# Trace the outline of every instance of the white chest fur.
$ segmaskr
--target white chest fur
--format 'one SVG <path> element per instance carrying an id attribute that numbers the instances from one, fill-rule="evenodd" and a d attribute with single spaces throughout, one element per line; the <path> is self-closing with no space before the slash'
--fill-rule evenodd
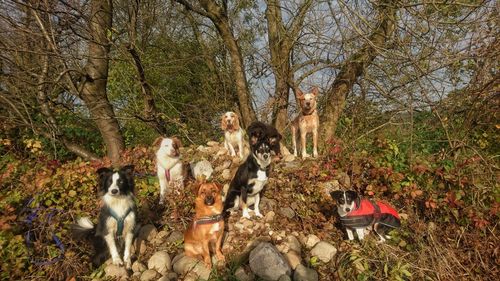
<path id="1" fill-rule="evenodd" d="M 213 224 L 209 232 L 211 234 L 213 234 L 219 231 L 220 230 L 220 226 L 219 223 L 214 223 L 216 224 Z"/>

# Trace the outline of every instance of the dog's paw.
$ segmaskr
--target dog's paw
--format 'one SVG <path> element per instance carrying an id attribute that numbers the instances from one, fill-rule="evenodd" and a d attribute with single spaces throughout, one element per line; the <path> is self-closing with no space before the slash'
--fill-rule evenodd
<path id="1" fill-rule="evenodd" d="M 255 212 L 255 216 L 256 216 L 260 218 L 264 217 L 263 216 L 260 212 Z"/>
<path id="2" fill-rule="evenodd" d="M 123 262 L 121 258 L 119 257 L 114 257 L 116 258 L 112 258 L 113 264 L 118 266 L 122 266 L 123 264 Z"/>
<path id="3" fill-rule="evenodd" d="M 224 264 L 225 262 L 225 257 L 221 252 L 217 252 L 219 253 L 216 253 L 217 260 L 217 264 L 220 265 Z"/>
<path id="4" fill-rule="evenodd" d="M 245 219 L 250 219 L 251 218 L 248 212 L 249 211 L 243 211 L 242 217 L 247 218 Z"/>

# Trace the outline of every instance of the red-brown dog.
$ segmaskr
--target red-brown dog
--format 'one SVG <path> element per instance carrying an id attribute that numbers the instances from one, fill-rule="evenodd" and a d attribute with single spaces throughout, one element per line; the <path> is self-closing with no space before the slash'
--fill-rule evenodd
<path id="1" fill-rule="evenodd" d="M 300 134 L 301 153 L 303 158 L 309 157 L 306 151 L 306 138 L 308 133 L 312 133 L 313 143 L 313 157 L 318 157 L 317 147 L 318 137 L 319 117 L 317 111 L 316 99 L 318 94 L 318 88 L 314 87 L 310 93 L 304 94 L 301 90 L 297 88 L 297 96 L 299 100 L 301 111 L 297 117 L 293 121 L 291 126 L 292 136 L 292 141 L 294 152 L 294 156 L 297 156 L 296 134 L 298 130 Z"/>
<path id="2" fill-rule="evenodd" d="M 218 185 L 214 183 L 202 183 L 199 187 L 195 201 L 195 216 L 193 222 L 188 228 L 184 234 L 184 250 L 186 256 L 198 258 L 201 256 L 207 268 L 211 269 L 212 266 L 210 252 L 210 245 L 215 242 L 215 253 L 219 263 L 223 263 L 225 258 L 221 251 L 221 247 L 224 230 L 224 222 L 222 213 L 223 207 L 221 192 L 222 188 Z"/>

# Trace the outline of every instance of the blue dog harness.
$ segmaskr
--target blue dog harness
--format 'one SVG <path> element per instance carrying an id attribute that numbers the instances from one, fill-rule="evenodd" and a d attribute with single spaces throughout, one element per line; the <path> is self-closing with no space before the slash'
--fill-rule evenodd
<path id="1" fill-rule="evenodd" d="M 108 208 L 110 214 L 117 222 L 117 228 L 116 235 L 117 237 L 121 237 L 123 232 L 124 226 L 124 221 L 125 219 L 129 214 L 132 210 L 132 208 L 129 208 L 123 217 L 119 217 L 111 208 Z"/>

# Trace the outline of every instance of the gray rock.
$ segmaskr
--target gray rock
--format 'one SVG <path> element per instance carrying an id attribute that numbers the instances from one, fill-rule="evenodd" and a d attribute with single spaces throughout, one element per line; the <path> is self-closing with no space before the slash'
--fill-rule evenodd
<path id="1" fill-rule="evenodd" d="M 178 243 L 182 242 L 184 238 L 184 234 L 182 232 L 178 231 L 173 231 L 168 237 L 166 240 L 167 243 Z"/>
<path id="2" fill-rule="evenodd" d="M 189 272 L 193 272 L 198 277 L 203 279 L 208 280 L 210 274 L 210 270 L 205 266 L 203 262 L 197 259 L 190 257 L 188 257 L 183 254 L 179 258 L 175 257 L 175 262 L 173 265 L 173 269 L 176 273 L 180 275 L 184 275 Z"/>
<path id="3" fill-rule="evenodd" d="M 147 269 L 147 267 L 142 263 L 138 261 L 135 261 L 132 265 L 132 271 L 135 272 L 141 272 Z"/>
<path id="4" fill-rule="evenodd" d="M 202 160 L 194 163 L 190 163 L 190 166 L 192 174 L 195 179 L 199 181 L 204 180 L 202 179 L 207 180 L 211 179 L 212 174 L 214 170 L 210 162 L 206 160 Z"/>
<path id="5" fill-rule="evenodd" d="M 290 276 L 291 274 L 291 269 L 288 263 L 279 251 L 271 244 L 266 242 L 262 242 L 255 247 L 250 253 L 249 259 L 249 263 L 253 273 L 261 278 L 269 280 L 278 280 L 283 274 Z"/>
<path id="6" fill-rule="evenodd" d="M 128 276 L 127 271 L 124 267 L 115 265 L 114 264 L 110 264 L 106 266 L 104 270 L 106 276 L 117 278 L 127 277 Z"/>
<path id="7" fill-rule="evenodd" d="M 307 236 L 305 240 L 305 244 L 306 248 L 310 249 L 314 247 L 320 240 L 316 235 L 312 234 L 311 234 Z"/>
<path id="8" fill-rule="evenodd" d="M 292 219 L 295 215 L 295 213 L 293 209 L 289 207 L 283 207 L 285 208 L 281 208 L 279 212 L 280 212 L 280 214 L 287 218 Z"/>
<path id="9" fill-rule="evenodd" d="M 293 281 L 318 281 L 319 277 L 317 272 L 313 269 L 307 267 L 301 264 L 299 264 L 297 268 L 295 270 L 293 277 Z"/>
<path id="10" fill-rule="evenodd" d="M 329 243 L 324 241 L 319 241 L 321 242 L 317 243 L 311 251 L 311 255 L 313 256 L 317 256 L 320 260 L 326 263 L 330 261 L 333 257 L 336 254 L 337 250 L 334 246 Z"/>
<path id="11" fill-rule="evenodd" d="M 142 226 L 139 232 L 138 238 L 148 241 L 149 241 L 153 240 L 156 236 L 158 232 L 155 226 L 151 224 L 147 224 L 147 225 Z"/>
<path id="12" fill-rule="evenodd" d="M 254 280 L 254 276 L 251 274 L 247 274 L 243 267 L 240 267 L 235 271 L 234 276 L 238 279 L 236 280 L 243 281 L 250 281 Z"/>
<path id="13" fill-rule="evenodd" d="M 301 252 L 301 245 L 297 238 L 296 237 L 292 235 L 288 235 L 286 238 L 286 241 L 289 246 L 290 250 L 292 250 L 300 254 Z"/>
<path id="14" fill-rule="evenodd" d="M 143 281 L 147 281 L 156 280 L 158 277 L 158 272 L 154 271 L 156 270 L 149 269 L 145 271 L 141 274 L 140 280 Z"/>
<path id="15" fill-rule="evenodd" d="M 152 255 L 148 261 L 148 268 L 156 270 L 158 272 L 163 275 L 167 273 L 168 271 L 172 269 L 171 260 L 170 256 L 169 255 L 166 251 L 158 251 Z"/>
<path id="16" fill-rule="evenodd" d="M 280 276 L 278 280 L 279 281 L 292 281 L 291 277 L 285 274 L 281 276 Z"/>
<path id="17" fill-rule="evenodd" d="M 292 250 L 285 254 L 285 256 L 289 264 L 294 271 L 297 267 L 297 266 L 301 264 L 301 258 L 300 254 Z"/>

